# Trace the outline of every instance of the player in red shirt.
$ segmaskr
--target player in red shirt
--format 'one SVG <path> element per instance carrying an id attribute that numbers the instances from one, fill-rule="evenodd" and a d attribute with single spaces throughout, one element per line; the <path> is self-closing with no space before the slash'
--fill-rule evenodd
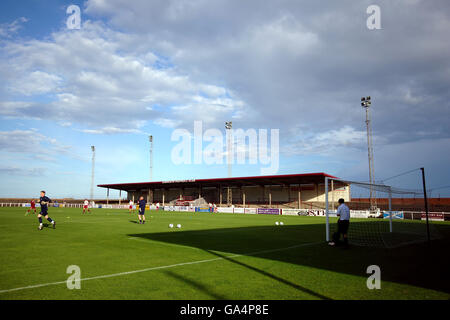
<path id="1" fill-rule="evenodd" d="M 33 210 L 35 215 L 36 213 L 36 205 L 34 199 L 32 199 L 30 203 L 31 206 L 27 211 L 25 215 L 28 215 L 32 209 Z"/>
<path id="2" fill-rule="evenodd" d="M 83 210 L 82 214 L 85 214 L 86 212 L 86 211 L 90 213 L 91 213 L 90 209 L 89 208 L 89 202 L 86 198 L 83 205 Z"/>
<path id="3" fill-rule="evenodd" d="M 134 202 L 131 200 L 130 199 L 129 206 L 129 212 L 130 214 L 134 212 L 133 205 L 134 207 Z"/>

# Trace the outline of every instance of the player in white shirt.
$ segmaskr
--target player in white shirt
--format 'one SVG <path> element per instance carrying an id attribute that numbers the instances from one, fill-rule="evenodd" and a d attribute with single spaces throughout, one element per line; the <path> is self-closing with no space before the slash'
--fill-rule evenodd
<path id="1" fill-rule="evenodd" d="M 333 235 L 333 241 L 330 242 L 329 245 L 338 245 L 341 243 L 340 240 L 340 236 L 342 233 L 344 247 L 348 248 L 348 231 L 350 219 L 350 211 L 348 207 L 345 203 L 344 198 L 343 200 L 342 198 L 338 200 L 339 204 L 340 204 L 337 210 L 338 222 L 338 230 Z"/>
<path id="2" fill-rule="evenodd" d="M 132 200 L 130 200 L 129 205 L 129 212 L 130 214 L 133 213 L 134 209 L 133 211 L 133 206 L 134 204 Z"/>
<path id="3" fill-rule="evenodd" d="M 86 198 L 83 205 L 83 210 L 82 214 L 85 214 L 86 212 L 86 211 L 90 213 L 91 213 L 90 209 L 89 208 L 89 202 Z"/>

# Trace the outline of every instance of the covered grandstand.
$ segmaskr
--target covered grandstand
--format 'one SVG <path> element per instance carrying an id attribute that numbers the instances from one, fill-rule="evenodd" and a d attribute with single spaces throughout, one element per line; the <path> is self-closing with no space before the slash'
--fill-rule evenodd
<path id="1" fill-rule="evenodd" d="M 321 207 L 325 200 L 325 177 L 334 177 L 325 173 L 307 173 L 303 174 L 295 174 L 262 176 L 183 180 L 134 183 L 102 184 L 97 187 L 107 188 L 107 197 L 109 197 L 109 189 L 127 192 L 127 199 L 135 201 L 142 195 L 147 198 L 148 203 L 161 203 L 162 205 L 180 203 L 186 204 L 193 201 L 200 200 L 205 203 L 212 203 L 222 206 L 241 206 L 246 207 L 281 206 L 301 209 L 306 208 Z M 350 202 L 350 186 L 345 184 L 336 184 L 330 189 L 330 198 L 336 201 L 341 197 Z"/>

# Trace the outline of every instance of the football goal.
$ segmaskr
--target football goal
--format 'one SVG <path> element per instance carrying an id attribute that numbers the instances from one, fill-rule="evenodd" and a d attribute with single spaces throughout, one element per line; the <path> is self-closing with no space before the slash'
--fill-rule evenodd
<path id="1" fill-rule="evenodd" d="M 350 188 L 350 192 L 346 193 L 349 199 L 344 199 L 350 210 L 350 224 L 348 232 L 348 242 L 353 245 L 393 248 L 409 244 L 427 241 L 429 237 L 435 239 L 440 237 L 438 229 L 422 220 L 406 220 L 402 207 L 397 206 L 393 211 L 393 199 L 400 197 L 404 198 L 423 197 L 422 190 L 411 190 L 398 188 L 383 184 L 373 184 L 326 177 L 325 182 L 325 204 L 326 226 L 326 241 L 329 242 L 337 230 L 337 198 L 335 194 L 339 195 L 339 188 Z"/>

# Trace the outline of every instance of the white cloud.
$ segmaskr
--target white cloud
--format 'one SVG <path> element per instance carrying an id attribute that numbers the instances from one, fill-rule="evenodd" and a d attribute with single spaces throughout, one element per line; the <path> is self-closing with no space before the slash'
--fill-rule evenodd
<path id="1" fill-rule="evenodd" d="M 103 127 L 105 128 L 97 129 L 87 129 L 81 130 L 82 132 L 92 134 L 113 134 L 132 133 L 140 133 L 142 132 L 136 129 L 127 129 L 112 127 Z"/>
<path id="2" fill-rule="evenodd" d="M 22 168 L 15 166 L 0 166 L 0 175 L 22 176 L 42 176 L 46 174 L 47 169 L 43 168 Z"/>
<path id="3" fill-rule="evenodd" d="M 308 131 L 304 129 L 296 129 L 292 131 L 294 137 L 290 143 L 283 146 L 282 151 L 289 155 L 332 155 L 337 152 L 339 153 L 350 148 L 359 148 L 363 147 L 366 140 L 366 131 L 358 131 L 353 128 L 348 126 L 343 127 L 338 129 L 327 130 L 316 134 L 312 133 L 308 133 Z"/>
<path id="4" fill-rule="evenodd" d="M 28 119 L 29 118 L 39 118 L 39 116 L 37 112 L 33 113 L 27 112 L 31 109 L 32 109 L 35 104 L 36 103 L 21 101 L 0 101 L 0 115 L 14 117 L 14 116 L 18 116 L 22 114 L 27 114 Z"/>
<path id="5" fill-rule="evenodd" d="M 62 79 L 56 75 L 40 71 L 34 71 L 28 74 L 25 74 L 23 78 L 19 79 L 10 85 L 10 89 L 15 92 L 28 96 L 32 95 L 39 94 L 49 93 L 57 91 Z"/>
<path id="6" fill-rule="evenodd" d="M 241 1 L 224 0 L 210 1 L 179 1 L 113 0 L 109 1 L 89 0 L 86 4 L 86 13 L 105 18 L 114 26 L 131 31 L 134 36 L 128 42 L 142 48 L 142 43 L 152 43 L 154 50 L 169 57 L 170 62 L 194 78 L 203 81 L 226 84 L 245 104 L 245 108 L 234 110 L 231 118 L 244 119 L 250 127 L 261 126 L 295 126 L 298 122 L 307 123 L 315 134 L 337 122 L 357 128 L 361 119 L 356 109 L 360 95 L 372 94 L 376 108 L 374 123 L 378 120 L 379 135 L 384 135 L 390 141 L 416 139 L 415 131 L 410 129 L 426 120 L 426 127 L 438 127 L 442 135 L 448 135 L 449 131 L 444 119 L 449 110 L 448 78 L 450 43 L 446 41 L 449 22 L 448 3 L 444 0 L 438 0 L 432 5 L 424 1 L 381 1 L 383 31 L 372 32 L 366 28 L 366 9 L 369 3 L 365 1 L 356 4 L 352 1 L 300 1 L 266 2 L 248 0 L 244 6 Z M 405 111 L 412 104 L 420 107 Z M 188 106 L 188 101 L 177 105 Z"/>
<path id="7" fill-rule="evenodd" d="M 22 28 L 22 24 L 28 21 L 28 19 L 24 17 L 21 17 L 17 19 L 10 23 L 8 23 L 0 24 L 0 37 L 5 37 L 9 38 L 13 36 L 16 32 L 17 33 L 20 28 Z"/>
<path id="8" fill-rule="evenodd" d="M 185 114 L 194 114 L 201 118 L 202 114 L 198 109 L 210 108 L 212 111 L 224 96 L 232 96 L 226 88 L 212 84 L 194 81 L 188 76 L 172 68 L 161 69 L 152 65 L 159 59 L 151 51 L 151 44 L 137 50 L 128 46 L 125 34 L 109 29 L 101 24 L 86 21 L 81 30 L 74 32 L 64 30 L 54 33 L 49 40 L 31 40 L 23 42 L 8 41 L 4 48 L 8 58 L 1 63 L 1 68 L 5 70 L 3 79 L 12 93 L 21 94 L 25 97 L 46 94 L 46 102 L 33 103 L 22 101 L 16 96 L 14 101 L 5 99 L 1 102 L 3 115 L 28 118 L 38 114 L 44 114 L 47 119 L 65 123 L 77 123 L 88 127 L 86 132 L 100 134 L 135 132 L 143 123 L 151 121 L 161 122 L 156 119 L 177 117 L 175 123 L 184 122 L 184 116 L 178 114 L 176 109 L 169 106 L 182 104 L 185 108 Z M 226 112 L 232 116 L 236 106 L 242 105 L 241 101 L 233 102 L 234 98 L 226 98 L 227 108 Z M 215 117 L 206 117 L 204 121 L 215 121 Z M 153 105 L 159 105 L 158 111 L 154 111 Z M 200 94 L 207 96 L 199 100 Z"/>
<path id="9" fill-rule="evenodd" d="M 68 127 L 72 126 L 72 123 L 67 121 L 63 121 L 58 124 L 63 127 Z"/>
<path id="10" fill-rule="evenodd" d="M 403 99 L 406 103 L 410 104 L 414 104 L 415 105 L 423 101 L 423 100 L 421 97 L 413 95 L 410 88 L 408 88 L 404 91 L 406 91 L 403 97 Z"/>
<path id="11" fill-rule="evenodd" d="M 52 157 L 56 155 L 70 155 L 71 147 L 66 145 L 62 144 L 54 138 L 48 137 L 40 133 L 35 128 L 30 130 L 22 130 L 0 131 L 0 149 L 2 152 L 19 153 L 33 154 L 36 152 L 41 155 L 46 157 L 47 161 L 54 158 L 47 158 L 50 156 Z"/>
<path id="12" fill-rule="evenodd" d="M 162 127 L 167 128 L 175 128 L 181 124 L 181 121 L 179 121 L 172 119 L 160 118 L 158 118 L 154 120 L 154 123 Z"/>
<path id="13" fill-rule="evenodd" d="M 302 26 L 299 21 L 289 14 L 290 15 L 284 15 L 268 23 L 261 25 L 257 25 L 251 28 L 250 29 L 248 34 L 242 37 L 243 45 L 258 52 L 259 58 L 262 54 L 263 57 L 282 53 L 284 55 L 289 54 L 295 56 L 299 56 L 310 50 L 319 43 L 318 35 Z"/>

